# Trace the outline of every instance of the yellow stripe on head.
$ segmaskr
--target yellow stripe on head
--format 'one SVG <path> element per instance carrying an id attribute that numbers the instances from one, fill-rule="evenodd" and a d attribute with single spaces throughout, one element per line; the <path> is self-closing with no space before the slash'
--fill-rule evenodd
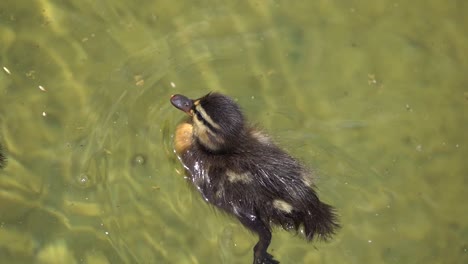
<path id="1" fill-rule="evenodd" d="M 219 125 L 214 122 L 206 113 L 202 106 L 198 104 L 195 108 L 193 118 L 194 135 L 199 141 L 202 145 L 209 149 L 214 151 L 219 150 L 221 145 L 224 143 L 224 139 L 218 135 L 216 130 L 221 129 Z"/>
<path id="2" fill-rule="evenodd" d="M 208 124 L 217 129 L 220 129 L 220 126 L 211 119 L 211 118 L 206 112 L 200 104 L 196 104 L 195 106 L 195 110 L 199 112 L 201 115 L 202 119 L 204 119 Z"/>

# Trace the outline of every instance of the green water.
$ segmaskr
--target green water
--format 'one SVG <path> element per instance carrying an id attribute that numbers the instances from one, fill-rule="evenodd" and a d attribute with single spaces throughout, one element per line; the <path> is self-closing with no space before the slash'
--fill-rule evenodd
<path id="1" fill-rule="evenodd" d="M 468 263 L 468 211 L 466 207 L 468 178 L 468 76 L 468 2 L 462 1 L 336 1 L 222 1 L 64 1 L 52 0 L 22 1 L 2 0 L 0 6 L 0 138 L 9 160 L 6 168 L 0 171 L 0 260 L 6 263 L 250 263 L 256 238 L 234 220 L 213 210 L 188 185 L 179 173 L 181 167 L 172 151 L 173 130 L 183 115 L 169 104 L 169 96 L 175 92 L 196 98 L 214 89 L 229 94 L 243 107 L 251 122 L 260 124 L 285 148 L 319 173 L 318 185 L 321 197 L 338 208 L 343 228 L 331 242 L 308 244 L 299 237 L 276 229 L 270 251 L 284 263 Z"/>

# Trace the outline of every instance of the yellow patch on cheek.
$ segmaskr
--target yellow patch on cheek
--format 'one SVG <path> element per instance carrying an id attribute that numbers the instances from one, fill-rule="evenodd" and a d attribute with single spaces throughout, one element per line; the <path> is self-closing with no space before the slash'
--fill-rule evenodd
<path id="1" fill-rule="evenodd" d="M 223 143 L 223 140 L 218 137 L 212 132 L 201 122 L 196 118 L 193 119 L 194 124 L 193 125 L 193 129 L 194 137 L 198 139 L 206 148 L 213 150 L 218 150 L 219 148 L 219 144 Z"/>
<path id="2" fill-rule="evenodd" d="M 174 140 L 175 148 L 177 154 L 181 154 L 187 150 L 190 146 L 192 142 L 193 127 L 191 124 L 185 123 L 181 123 L 183 124 L 178 125 L 175 132 L 175 136 Z"/>

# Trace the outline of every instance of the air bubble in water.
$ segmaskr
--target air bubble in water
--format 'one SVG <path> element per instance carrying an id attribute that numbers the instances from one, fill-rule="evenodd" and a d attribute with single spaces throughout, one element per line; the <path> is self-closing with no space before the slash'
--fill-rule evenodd
<path id="1" fill-rule="evenodd" d="M 144 165 L 146 161 L 144 156 L 140 154 L 138 154 L 133 157 L 133 164 L 136 165 L 140 165 L 138 166 Z"/>
<path id="2" fill-rule="evenodd" d="M 81 174 L 80 174 L 77 180 L 78 180 L 78 182 L 79 186 L 84 187 L 88 187 L 90 184 L 90 180 L 87 174 L 83 173 Z"/>

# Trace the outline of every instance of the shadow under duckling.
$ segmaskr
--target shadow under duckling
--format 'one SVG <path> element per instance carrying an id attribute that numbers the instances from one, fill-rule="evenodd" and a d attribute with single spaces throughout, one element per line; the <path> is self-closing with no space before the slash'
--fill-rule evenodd
<path id="1" fill-rule="evenodd" d="M 272 237 L 271 224 L 281 225 L 285 230 L 298 230 L 302 227 L 305 238 L 309 241 L 316 237 L 324 239 L 330 238 L 336 231 L 339 226 L 333 207 L 320 201 L 314 190 L 310 172 L 299 162 L 273 143 L 268 136 L 247 124 L 240 108 L 230 97 L 217 93 L 210 93 L 200 98 L 192 100 L 182 95 L 173 95 L 170 100 L 173 105 L 190 116 L 186 121 L 178 125 L 175 134 L 175 151 L 183 164 L 187 175 L 206 201 L 237 218 L 246 228 L 258 234 L 259 240 L 254 247 L 254 264 L 279 264 L 267 251 Z"/>

